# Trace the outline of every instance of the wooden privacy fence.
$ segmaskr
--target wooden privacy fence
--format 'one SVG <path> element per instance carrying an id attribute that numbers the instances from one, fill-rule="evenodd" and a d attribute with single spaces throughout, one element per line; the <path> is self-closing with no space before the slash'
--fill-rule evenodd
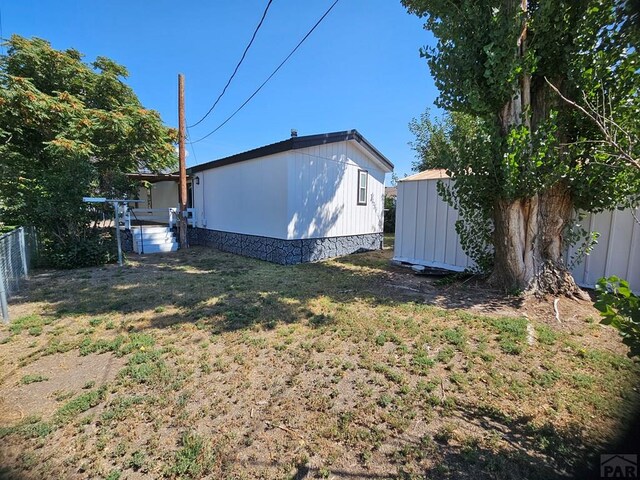
<path id="1" fill-rule="evenodd" d="M 9 319 L 8 301 L 14 294 L 18 292 L 23 282 L 28 276 L 30 261 L 36 248 L 36 241 L 35 230 L 21 227 L 17 229 L 0 236 L 0 309 L 3 321 L 8 323 Z"/>
<path id="2" fill-rule="evenodd" d="M 399 182 L 397 187 L 396 230 L 394 253 L 394 260 L 414 264 L 460 271 L 473 266 L 473 262 L 462 250 L 455 228 L 455 223 L 459 218 L 457 210 L 444 202 L 437 192 L 437 181 L 449 182 L 453 181 L 445 178 L 424 179 L 408 177 Z M 591 252 L 572 268 L 572 273 L 579 286 L 593 288 L 599 278 L 614 275 L 627 280 L 634 292 L 640 292 L 640 225 L 637 220 L 640 216 L 640 207 L 634 211 L 628 209 L 601 212 L 597 214 L 588 214 L 579 222 L 585 230 L 600 233 L 597 243 Z M 575 246 L 566 253 L 570 259 L 575 253 Z"/>

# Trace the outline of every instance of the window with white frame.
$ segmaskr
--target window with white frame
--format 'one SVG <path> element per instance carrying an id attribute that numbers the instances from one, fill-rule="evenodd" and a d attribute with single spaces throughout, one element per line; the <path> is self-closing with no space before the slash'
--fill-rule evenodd
<path id="1" fill-rule="evenodd" d="M 357 205 L 367 205 L 367 196 L 368 176 L 368 172 L 365 170 L 358 170 L 358 190 Z"/>

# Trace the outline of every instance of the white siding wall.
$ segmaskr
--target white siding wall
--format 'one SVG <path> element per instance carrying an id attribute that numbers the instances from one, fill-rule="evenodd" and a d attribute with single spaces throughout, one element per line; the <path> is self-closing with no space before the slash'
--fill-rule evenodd
<path id="1" fill-rule="evenodd" d="M 437 180 L 400 181 L 398 187 L 394 259 L 415 264 L 445 268 L 460 271 L 474 264 L 461 249 L 458 236 L 455 231 L 455 222 L 458 218 L 457 211 L 441 199 L 436 190 Z M 587 216 L 582 223 L 586 230 L 600 232 L 600 237 L 598 243 L 593 250 L 572 272 L 578 284 L 585 287 L 593 287 L 600 277 L 614 275 L 628 280 L 634 292 L 640 291 L 640 226 L 635 221 L 629 210 L 621 211 L 616 210 Z M 636 217 L 640 219 L 640 209 L 636 209 Z"/>
<path id="2" fill-rule="evenodd" d="M 353 142 L 337 142 L 329 144 L 289 151 L 288 197 L 286 238 L 291 239 L 332 237 L 382 232 L 384 208 L 384 172 L 369 156 L 363 149 Z M 367 205 L 357 205 L 358 170 L 368 170 Z"/>
<path id="3" fill-rule="evenodd" d="M 151 184 L 151 197 L 149 197 L 147 188 L 141 186 L 138 190 L 138 195 L 136 199 L 143 200 L 143 202 L 136 204 L 136 208 L 174 208 L 178 206 L 178 183 L 174 181 L 164 181 Z"/>
<path id="4" fill-rule="evenodd" d="M 193 195 L 197 218 L 197 226 L 215 230 L 278 238 L 286 238 L 287 188 L 287 153 L 282 153 L 246 161 L 195 173 L 200 179 L 199 185 L 193 184 Z"/>
<path id="5" fill-rule="evenodd" d="M 627 280 L 634 291 L 640 292 L 640 227 L 634 219 L 630 210 L 615 210 L 588 215 L 581 223 L 586 230 L 600 232 L 598 242 L 591 254 L 585 257 L 572 271 L 574 277 L 580 286 L 594 287 L 599 278 L 614 275 Z M 636 218 L 640 218 L 640 207 L 635 212 Z M 570 255 L 574 252 L 570 251 Z"/>
<path id="6" fill-rule="evenodd" d="M 460 271 L 474 264 L 462 250 L 455 228 L 455 223 L 458 218 L 457 210 L 450 206 L 440 198 L 437 192 L 437 180 L 432 180 L 398 182 L 397 190 L 396 221 L 396 231 L 394 253 L 394 259 L 411 263 Z"/>

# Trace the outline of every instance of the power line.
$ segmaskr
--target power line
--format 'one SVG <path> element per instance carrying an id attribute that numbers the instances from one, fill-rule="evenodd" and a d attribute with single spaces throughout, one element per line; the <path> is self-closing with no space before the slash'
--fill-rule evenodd
<path id="1" fill-rule="evenodd" d="M 249 98 L 243 103 L 225 120 L 213 130 L 204 136 L 193 142 L 195 144 L 207 138 L 216 132 L 221 128 L 229 121 L 253 99 L 257 94 L 281 68 L 298 49 L 337 4 L 339 0 L 335 0 L 333 4 L 329 8 L 290 53 L 259 87 L 255 90 Z"/>
<path id="2" fill-rule="evenodd" d="M 260 20 L 257 26 L 254 31 L 252 36 L 243 53 L 232 74 L 229 78 L 227 82 L 222 91 L 211 107 L 203 117 L 193 124 L 188 126 L 190 128 L 194 127 L 201 123 L 213 110 L 222 98 L 226 91 L 239 69 L 258 32 L 261 27 L 266 16 L 270 6 L 273 0 L 269 0 L 267 4 Z"/>
<path id="3" fill-rule="evenodd" d="M 188 126 L 186 127 L 187 133 L 187 141 L 189 144 L 191 148 L 191 152 L 192 152 L 194 156 L 194 161 L 196 165 L 197 163 L 197 157 L 194 145 L 193 144 L 191 141 L 191 134 Z"/>

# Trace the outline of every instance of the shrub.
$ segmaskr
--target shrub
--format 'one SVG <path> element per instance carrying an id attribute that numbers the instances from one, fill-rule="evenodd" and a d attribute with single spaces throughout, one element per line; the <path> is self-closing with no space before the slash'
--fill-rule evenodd
<path id="1" fill-rule="evenodd" d="M 384 208 L 385 208 L 384 217 L 384 222 L 383 229 L 384 233 L 395 233 L 396 211 L 396 199 L 392 197 L 385 197 Z"/>
<path id="2" fill-rule="evenodd" d="M 88 229 L 84 235 L 76 238 L 67 238 L 63 241 L 55 240 L 44 240 L 39 260 L 40 266 L 63 269 L 97 266 L 102 264 L 115 262 L 117 258 L 117 247 L 114 234 L 110 230 L 96 229 Z"/>
<path id="3" fill-rule="evenodd" d="M 600 323 L 613 326 L 620 332 L 624 344 L 630 347 L 629 357 L 640 357 L 640 297 L 634 294 L 631 290 L 628 282 L 615 276 L 607 278 L 602 278 L 597 282 L 596 290 L 598 298 L 594 306 L 600 311 L 603 318 Z"/>

